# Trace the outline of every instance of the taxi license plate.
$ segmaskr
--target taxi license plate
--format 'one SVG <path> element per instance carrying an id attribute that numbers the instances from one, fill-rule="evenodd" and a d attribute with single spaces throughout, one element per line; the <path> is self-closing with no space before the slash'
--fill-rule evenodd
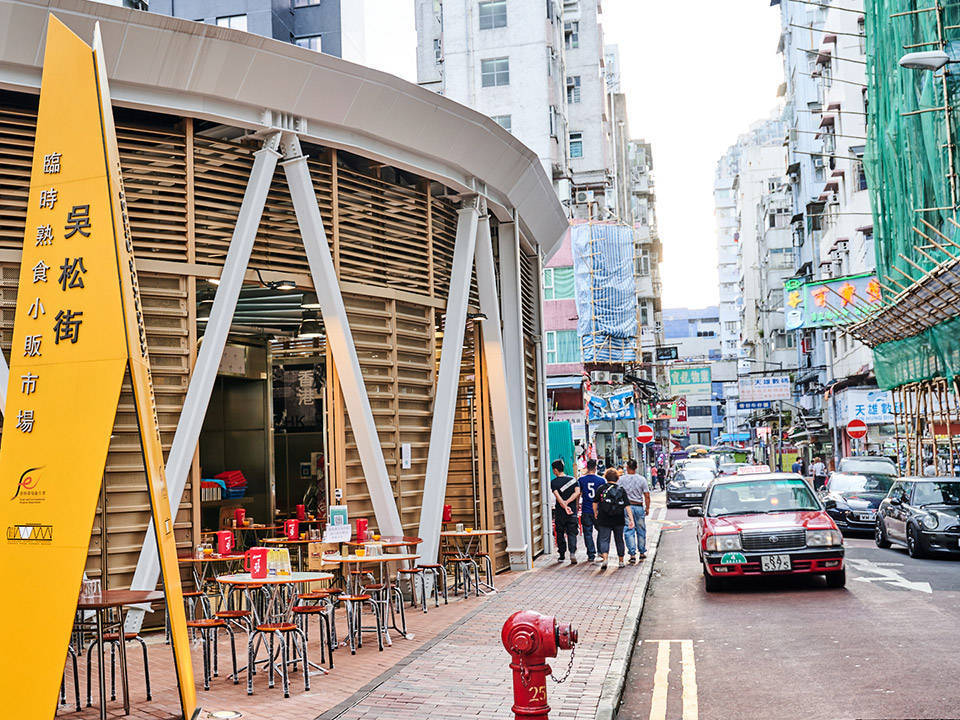
<path id="1" fill-rule="evenodd" d="M 871 512 L 862 512 L 858 514 L 858 519 L 863 522 L 873 522 L 875 519 L 875 514 Z"/>
<path id="2" fill-rule="evenodd" d="M 685 496 L 687 498 L 696 498 L 701 496 L 697 493 L 686 493 Z"/>
<path id="3" fill-rule="evenodd" d="M 761 558 L 761 568 L 762 572 L 779 572 L 791 570 L 791 560 L 789 555 L 763 555 Z"/>

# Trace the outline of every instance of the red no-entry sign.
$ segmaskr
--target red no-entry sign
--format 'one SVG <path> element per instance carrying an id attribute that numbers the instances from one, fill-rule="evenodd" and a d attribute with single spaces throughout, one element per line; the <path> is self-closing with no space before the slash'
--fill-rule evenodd
<path id="1" fill-rule="evenodd" d="M 638 427 L 637 436 L 637 441 L 642 444 L 646 444 L 652 442 L 654 438 L 654 431 L 649 425 L 643 424 Z"/>
<path id="2" fill-rule="evenodd" d="M 848 423 L 846 430 L 849 437 L 856 439 L 860 439 L 866 436 L 867 432 L 867 425 L 862 420 L 854 419 Z"/>

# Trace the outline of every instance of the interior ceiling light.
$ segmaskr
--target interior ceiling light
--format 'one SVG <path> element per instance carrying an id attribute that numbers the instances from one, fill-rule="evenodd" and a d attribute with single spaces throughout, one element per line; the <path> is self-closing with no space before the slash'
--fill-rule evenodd
<path id="1" fill-rule="evenodd" d="M 299 338 L 306 339 L 324 337 L 324 328 L 317 320 L 309 319 L 303 321 L 300 326 L 299 330 L 297 334 Z"/>

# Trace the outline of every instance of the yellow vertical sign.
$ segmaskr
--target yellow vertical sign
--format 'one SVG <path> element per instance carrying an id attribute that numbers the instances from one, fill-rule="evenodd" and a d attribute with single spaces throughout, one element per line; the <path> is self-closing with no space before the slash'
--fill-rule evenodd
<path id="1" fill-rule="evenodd" d="M 110 103 L 98 33 L 95 51 L 53 16 L 49 19 L 18 293 L 0 462 L 0 574 L 10 591 L 0 594 L 0 636 L 7 651 L 0 653 L 0 697 L 7 712 L 21 719 L 53 717 L 124 372 L 129 365 L 159 546 L 184 718 L 194 717 L 196 701 L 160 441 Z M 36 598 L 43 598 L 43 621 L 34 623 Z"/>

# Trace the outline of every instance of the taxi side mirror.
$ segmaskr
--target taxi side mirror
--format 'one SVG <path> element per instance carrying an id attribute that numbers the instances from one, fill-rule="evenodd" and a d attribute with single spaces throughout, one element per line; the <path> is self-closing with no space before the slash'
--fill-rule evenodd
<path id="1" fill-rule="evenodd" d="M 895 505 L 897 506 L 902 505 L 902 501 L 900 498 L 896 497 L 889 497 L 888 501 L 890 505 Z"/>
<path id="2" fill-rule="evenodd" d="M 703 517 L 703 512 L 701 506 L 696 506 L 688 508 L 687 513 L 689 517 Z"/>
<path id="3" fill-rule="evenodd" d="M 832 509 L 836 509 L 837 503 L 835 499 L 825 499 L 824 502 L 824 507 L 828 510 Z"/>

